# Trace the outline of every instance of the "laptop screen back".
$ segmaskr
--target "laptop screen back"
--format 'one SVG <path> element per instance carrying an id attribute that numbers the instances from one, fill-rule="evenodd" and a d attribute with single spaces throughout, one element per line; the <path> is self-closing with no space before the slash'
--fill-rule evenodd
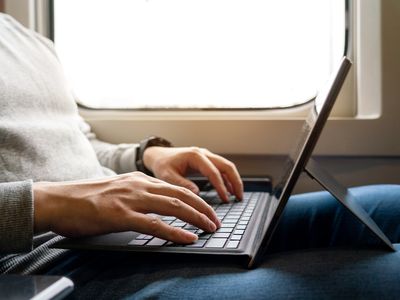
<path id="1" fill-rule="evenodd" d="M 263 232 L 259 244 L 255 250 L 259 249 L 254 260 L 263 255 L 275 228 L 286 204 L 300 175 L 304 169 L 314 149 L 319 137 L 347 75 L 352 63 L 347 57 L 343 57 L 338 69 L 334 72 L 332 77 L 325 88 L 320 91 L 314 102 L 314 105 L 304 123 L 297 143 L 289 155 L 284 166 L 281 178 L 274 185 L 272 195 L 271 204 L 268 210 Z"/>

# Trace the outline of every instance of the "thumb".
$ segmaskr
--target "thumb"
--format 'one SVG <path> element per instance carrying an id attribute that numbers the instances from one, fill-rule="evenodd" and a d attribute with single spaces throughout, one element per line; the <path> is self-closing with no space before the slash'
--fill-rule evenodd
<path id="1" fill-rule="evenodd" d="M 175 173 L 170 174 L 169 178 L 168 179 L 169 183 L 184 187 L 192 191 L 193 193 L 198 194 L 199 194 L 199 189 L 197 185 L 195 183 L 179 174 L 174 172 Z"/>

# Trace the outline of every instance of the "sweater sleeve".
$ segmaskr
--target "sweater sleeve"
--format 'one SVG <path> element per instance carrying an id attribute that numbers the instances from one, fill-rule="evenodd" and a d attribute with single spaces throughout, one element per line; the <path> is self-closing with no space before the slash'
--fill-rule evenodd
<path id="1" fill-rule="evenodd" d="M 98 159 L 102 165 L 113 170 L 118 174 L 136 171 L 136 152 L 139 146 L 140 145 L 135 143 L 129 144 L 112 144 L 101 141 L 97 139 L 95 134 L 91 130 L 90 125 L 85 122 L 80 116 L 79 125 L 81 130 L 85 135 L 91 143 L 96 153 Z"/>
<path id="2" fill-rule="evenodd" d="M 32 250 L 33 240 L 33 200 L 32 181 L 28 179 L 27 181 L 0 183 L 0 252 L 3 254 L 7 254 L 24 252 L 28 252 Z"/>

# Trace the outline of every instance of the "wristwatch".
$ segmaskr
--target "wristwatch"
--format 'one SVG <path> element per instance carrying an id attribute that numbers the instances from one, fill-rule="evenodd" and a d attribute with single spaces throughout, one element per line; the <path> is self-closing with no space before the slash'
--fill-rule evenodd
<path id="1" fill-rule="evenodd" d="M 172 143 L 167 140 L 163 138 L 154 136 L 151 136 L 141 141 L 140 140 L 140 145 L 137 149 L 136 156 L 136 162 L 135 162 L 137 170 L 151 176 L 155 175 L 150 171 L 150 170 L 146 168 L 144 164 L 143 157 L 144 151 L 148 148 L 152 146 L 171 147 L 173 146 Z"/>

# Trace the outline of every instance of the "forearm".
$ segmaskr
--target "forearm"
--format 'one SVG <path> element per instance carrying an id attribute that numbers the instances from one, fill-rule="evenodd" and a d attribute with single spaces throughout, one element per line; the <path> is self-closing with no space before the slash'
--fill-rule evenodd
<path id="1" fill-rule="evenodd" d="M 97 157 L 101 164 L 101 165 L 111 169 L 119 174 L 136 171 L 136 167 L 135 163 L 136 159 L 137 144 L 120 144 L 116 145 L 108 143 L 95 139 L 91 139 L 90 141 L 92 145 L 95 150 Z"/>
<path id="2" fill-rule="evenodd" d="M 0 253 L 10 253 L 27 252 L 32 249 L 33 231 L 33 202 L 32 181 L 28 180 L 29 181 L 12 182 L 8 183 L 0 183 Z"/>
<path id="3" fill-rule="evenodd" d="M 136 151 L 139 146 L 138 144 L 113 144 L 109 143 L 99 140 L 96 136 L 91 130 L 90 126 L 80 117 L 79 125 L 81 130 L 83 134 L 87 137 L 95 151 L 100 164 L 120 174 L 129 172 L 136 171 L 136 167 L 135 163 L 136 159 Z"/>

